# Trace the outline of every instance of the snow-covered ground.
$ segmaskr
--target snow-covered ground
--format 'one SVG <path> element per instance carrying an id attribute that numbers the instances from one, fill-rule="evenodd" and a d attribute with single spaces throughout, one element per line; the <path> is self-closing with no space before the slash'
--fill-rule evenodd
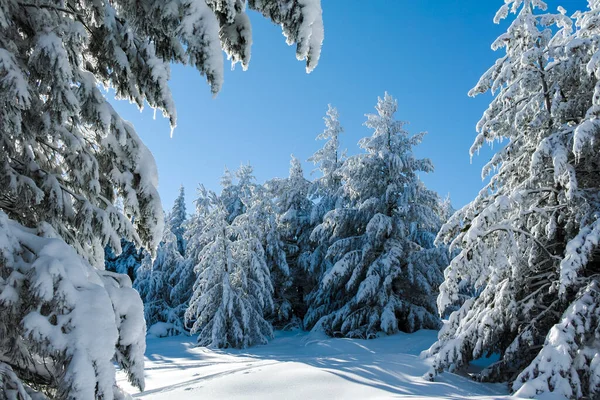
<path id="1" fill-rule="evenodd" d="M 413 334 L 401 334 L 370 340 L 331 339 L 323 336 L 301 332 L 277 332 L 275 338 L 268 345 L 242 350 L 218 350 L 196 347 L 194 338 L 187 337 L 157 338 L 148 338 L 146 357 L 146 392 L 138 393 L 128 385 L 123 374 L 119 375 L 119 383 L 137 398 L 146 399 L 301 399 L 417 399 L 434 398 L 457 399 L 508 399 L 506 385 L 477 383 L 466 377 L 445 373 L 434 382 L 425 381 L 422 376 L 429 368 L 428 362 L 419 358 L 419 353 L 434 342 L 437 332 L 431 331 L 420 331 Z"/>

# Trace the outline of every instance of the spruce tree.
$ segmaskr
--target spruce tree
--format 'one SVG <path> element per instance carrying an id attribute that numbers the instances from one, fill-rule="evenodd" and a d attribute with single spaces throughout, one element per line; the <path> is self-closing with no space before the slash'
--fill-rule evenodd
<path id="1" fill-rule="evenodd" d="M 178 250 L 182 256 L 185 256 L 185 251 L 186 245 L 184 237 L 185 230 L 184 226 L 187 219 L 187 216 L 185 202 L 185 191 L 182 184 L 178 197 L 176 199 L 166 224 L 168 229 L 174 234 L 177 239 L 177 246 Z"/>
<path id="2" fill-rule="evenodd" d="M 245 205 L 246 213 L 238 218 L 245 221 L 251 230 L 249 234 L 257 238 L 260 242 L 264 250 L 266 264 L 269 270 L 272 285 L 274 289 L 273 298 L 274 307 L 273 312 L 266 315 L 269 320 L 277 327 L 282 327 L 287 324 L 292 316 L 292 306 L 289 300 L 288 290 L 291 286 L 291 277 L 285 251 L 285 245 L 277 225 L 277 214 L 273 198 L 274 194 L 271 186 L 272 180 L 264 185 L 254 185 L 251 197 L 247 199 Z"/>
<path id="3" fill-rule="evenodd" d="M 234 177 L 228 169 L 226 168 L 221 180 L 222 191 L 219 197 L 228 213 L 227 220 L 230 224 L 240 215 L 246 212 L 246 205 L 252 196 L 253 190 L 256 185 L 255 178 L 253 174 L 253 167 L 248 164 L 246 165 L 242 164 L 239 169 L 235 172 L 236 182 L 234 182 Z"/>
<path id="4" fill-rule="evenodd" d="M 339 121 L 339 114 L 336 108 L 328 104 L 328 110 L 324 119 L 326 128 L 322 133 L 317 136 L 316 140 L 327 140 L 321 149 L 314 153 L 308 160 L 318 166 L 317 171 L 322 175 L 315 179 L 310 189 L 310 197 L 314 200 L 318 200 L 316 205 L 314 206 L 311 218 L 311 222 L 316 224 L 320 223 L 324 215 L 329 211 L 335 207 L 341 185 L 341 178 L 340 169 L 346 157 L 346 151 L 341 151 L 340 146 L 339 135 L 344 131 Z"/>
<path id="5" fill-rule="evenodd" d="M 163 240 L 159 245 L 156 251 L 156 256 L 153 258 L 147 253 L 138 271 L 138 275 L 134 286 L 138 291 L 144 304 L 144 316 L 148 329 L 157 323 L 167 336 L 185 332 L 182 316 L 175 312 L 178 304 L 173 304 L 171 297 L 174 282 L 171 277 L 181 264 L 187 261 L 179 254 L 177 237 L 169 230 L 165 229 Z"/>
<path id="6" fill-rule="evenodd" d="M 496 95 L 477 126 L 478 134 L 470 154 L 474 154 L 486 141 L 509 140 L 482 171 L 492 178 L 472 202 L 454 214 L 437 238 L 461 250 L 447 269 L 438 302 L 440 312 L 460 301 L 466 287 L 470 287 L 472 295 L 453 313 L 428 354 L 436 355 L 431 376 L 442 371 L 463 369 L 473 360 L 491 353 L 499 353 L 500 359 L 476 375 L 481 380 L 509 381 L 518 396 L 536 397 L 545 392 L 568 398 L 596 397 L 600 395 L 599 298 L 599 202 L 600 180 L 597 173 L 599 95 L 597 55 L 600 41 L 598 1 L 590 1 L 588 10 L 576 13 L 574 22 L 561 7 L 558 13 L 545 13 L 546 5 L 542 0 L 506 1 L 496 16 L 497 23 L 514 13 L 509 29 L 494 42 L 493 49 L 504 49 L 505 53 L 483 76 L 470 94 L 475 95 L 491 91 Z"/>
<path id="7" fill-rule="evenodd" d="M 283 252 L 288 268 L 286 285 L 277 284 L 274 280 L 276 298 L 284 298 L 286 313 L 279 312 L 281 321 L 289 322 L 293 317 L 296 325 L 301 324 L 301 320 L 306 312 L 306 305 L 305 296 L 312 288 L 308 273 L 311 250 L 310 235 L 311 227 L 310 218 L 313 204 L 308 197 L 311 183 L 305 178 L 300 161 L 291 155 L 289 177 L 284 179 L 274 179 L 267 183 L 274 199 L 274 212 L 277 222 L 277 233 L 279 246 Z"/>
<path id="8" fill-rule="evenodd" d="M 321 175 L 313 181 L 309 190 L 309 197 L 313 203 L 310 224 L 312 229 L 322 223 L 325 215 L 339 205 L 343 198 L 341 180 L 341 168 L 346 158 L 346 151 L 340 150 L 339 135 L 344 131 L 339 120 L 339 114 L 336 108 L 328 104 L 328 110 L 324 118 L 325 130 L 317 136 L 316 140 L 327 140 L 322 148 L 318 150 L 308 160 L 318 166 L 313 172 L 317 172 Z M 311 294 L 320 281 L 325 271 L 331 268 L 331 260 L 326 257 L 329 244 L 329 238 L 323 236 L 319 237 L 311 235 L 309 239 L 311 243 L 311 251 L 309 257 L 301 262 L 306 272 L 306 288 L 304 292 L 305 303 L 309 303 Z"/>
<path id="9" fill-rule="evenodd" d="M 202 233 L 206 226 L 208 214 L 210 210 L 210 204 L 215 199 L 215 194 L 205 189 L 204 185 L 199 185 L 197 192 L 197 199 L 194 201 L 195 205 L 195 213 L 189 218 L 185 224 L 184 238 L 186 245 L 186 254 L 183 262 L 177 264 L 169 279 L 172 283 L 170 298 L 174 308 L 174 312 L 188 331 L 189 329 L 188 324 L 185 323 L 185 313 L 189 305 L 193 292 L 193 287 L 196 280 L 196 276 L 194 269 L 199 260 L 199 255 L 201 251 L 206 244 Z"/>
<path id="10" fill-rule="evenodd" d="M 344 201 L 325 215 L 322 223 L 314 229 L 312 236 L 320 243 L 328 243 L 326 258 L 331 266 L 325 272 L 317 289 L 310 295 L 310 308 L 305 318 L 306 326 L 325 330 L 328 334 L 350 337 L 372 338 L 379 332 L 392 333 L 399 331 L 411 332 L 424 328 L 439 328 L 440 322 L 435 305 L 436 289 L 442 279 L 442 269 L 447 261 L 446 250 L 433 247 L 433 240 L 440 225 L 441 202 L 437 194 L 426 188 L 419 178 L 418 172 L 431 172 L 434 168 L 428 159 L 416 159 L 413 154 L 413 147 L 421 142 L 424 133 L 411 136 L 404 128 L 404 123 L 393 118 L 397 108 L 397 101 L 387 94 L 376 103 L 377 114 L 368 114 L 365 125 L 373 130 L 373 135 L 362 139 L 359 144 L 364 153 L 349 158 L 341 169 Z"/>
<path id="11" fill-rule="evenodd" d="M 233 224 L 228 223 L 228 212 L 221 202 L 212 204 L 200 239 L 205 244 L 198 255 L 198 263 L 195 268 L 197 278 L 189 307 L 185 315 L 186 320 L 191 326 L 191 334 L 198 334 L 198 344 L 203 346 L 244 348 L 256 344 L 266 343 L 272 336 L 272 328 L 264 318 L 265 313 L 271 312 L 273 305 L 271 296 L 273 291 L 263 249 L 256 237 L 248 234 L 251 228 L 245 218 L 240 218 Z"/>

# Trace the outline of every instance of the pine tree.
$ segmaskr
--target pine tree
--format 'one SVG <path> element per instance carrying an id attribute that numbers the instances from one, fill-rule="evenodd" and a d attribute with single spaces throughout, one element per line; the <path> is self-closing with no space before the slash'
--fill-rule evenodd
<path id="1" fill-rule="evenodd" d="M 185 251 L 186 245 L 184 237 L 185 230 L 184 226 L 187 216 L 185 202 L 185 194 L 184 187 L 181 185 L 179 194 L 176 200 L 167 221 L 167 228 L 174 234 L 177 239 L 177 246 L 178 250 L 182 256 L 185 256 Z"/>
<path id="2" fill-rule="evenodd" d="M 317 136 L 316 140 L 327 140 L 323 147 L 316 152 L 307 160 L 318 166 L 318 170 L 321 176 L 315 180 L 311 186 L 310 192 L 311 198 L 319 200 L 314 208 L 311 219 L 313 223 L 320 223 L 324 215 L 335 207 L 341 185 L 341 178 L 340 169 L 346 157 L 346 152 L 340 150 L 339 135 L 344 132 L 339 120 L 339 114 L 336 108 L 328 104 L 328 110 L 324 118 L 326 128 L 322 133 Z"/>
<path id="3" fill-rule="evenodd" d="M 437 238 L 461 250 L 447 269 L 438 302 L 440 312 L 460 301 L 466 287 L 470 287 L 472 296 L 454 313 L 427 354 L 435 355 L 433 375 L 447 369 L 460 370 L 473 360 L 490 353 L 499 353 L 501 359 L 477 374 L 482 380 L 509 381 L 518 396 L 535 397 L 546 391 L 567 398 L 597 397 L 600 393 L 599 300 L 598 282 L 600 269 L 598 245 L 600 205 L 598 198 L 600 183 L 597 172 L 599 91 L 597 58 L 600 40 L 598 1 L 590 1 L 588 11 L 575 14 L 575 25 L 562 8 L 555 14 L 537 11 L 546 9 L 545 2 L 530 0 L 506 2 L 495 17 L 497 24 L 511 12 L 516 15 L 506 32 L 497 39 L 492 48 L 507 52 L 484 75 L 470 94 L 475 95 L 491 91 L 497 93 L 477 126 L 479 133 L 471 150 L 472 155 L 487 141 L 509 139 L 483 170 L 483 175 L 492 175 L 490 181 L 473 201 L 453 215 Z"/>
<path id="4" fill-rule="evenodd" d="M 185 228 L 184 239 L 186 243 L 186 255 L 184 261 L 177 264 L 176 269 L 172 273 L 170 279 L 173 283 L 170 296 L 171 301 L 174 306 L 173 312 L 177 314 L 179 319 L 188 331 L 190 329 L 185 322 L 185 313 L 188 307 L 193 294 L 194 283 L 196 282 L 195 266 L 199 263 L 199 256 L 206 243 L 203 233 L 206 227 L 209 214 L 212 203 L 216 201 L 216 196 L 213 192 L 206 190 L 203 185 L 199 185 L 195 202 L 195 212 L 185 224 Z"/>
<path id="5" fill-rule="evenodd" d="M 177 238 L 169 229 L 165 229 L 163 240 L 159 245 L 156 251 L 156 256 L 153 260 L 148 253 L 145 257 L 139 269 L 137 278 L 135 282 L 135 287 L 138 291 L 144 304 L 144 315 L 148 329 L 157 324 L 156 331 L 165 331 L 160 335 L 173 335 L 185 332 L 182 316 L 183 311 L 177 309 L 178 304 L 174 304 L 171 297 L 174 283 L 178 281 L 171 278 L 174 274 L 186 261 L 179 252 Z"/>
<path id="6" fill-rule="evenodd" d="M 157 190 L 156 162 L 131 125 L 122 119 L 106 100 L 99 86 L 115 89 L 117 97 L 162 110 L 174 128 L 177 113 L 167 84 L 171 62 L 192 64 L 205 76 L 216 94 L 222 83 L 223 49 L 232 62 L 247 67 L 250 56 L 250 27 L 243 0 L 219 1 L 192 0 L 95 2 L 90 0 L 28 3 L 9 0 L 0 2 L 0 185 L 3 189 L 0 199 L 1 234 L 9 241 L 0 241 L 0 359 L 4 360 L 0 367 L 12 379 L 0 381 L 0 388 L 17 387 L 23 398 L 33 385 L 52 398 L 97 398 L 110 399 L 123 396 L 115 382 L 112 360 L 117 359 L 133 383 L 143 388 L 143 324 L 138 300 L 125 277 L 104 271 L 104 246 L 109 245 L 117 254 L 121 252 L 121 237 L 154 250 L 162 236 L 163 214 Z M 306 60 L 308 72 L 317 65 L 323 34 L 320 1 L 254 0 L 247 4 L 281 26 L 289 44 L 297 43 L 296 57 Z M 87 314 L 96 316 L 91 326 L 101 326 L 104 332 L 83 332 Z M 124 201 L 122 212 L 113 205 L 118 197 Z M 85 333 L 96 342 L 86 343 Z M 44 371 L 34 368 L 44 362 Z"/>
<path id="7" fill-rule="evenodd" d="M 252 188 L 252 195 L 245 200 L 244 207 L 247 211 L 238 218 L 245 223 L 250 230 L 248 234 L 258 239 L 264 250 L 266 264 L 269 270 L 272 285 L 274 289 L 273 298 L 274 307 L 273 312 L 265 316 L 277 326 L 282 326 L 288 322 L 291 317 L 291 305 L 287 296 L 287 292 L 291 284 L 290 270 L 287 261 L 283 242 L 277 224 L 277 215 L 273 199 L 274 194 L 270 187 L 270 182 L 266 182 L 265 186 L 255 184 Z"/>
<path id="8" fill-rule="evenodd" d="M 198 334 L 198 343 L 203 346 L 244 348 L 255 344 L 266 343 L 272 336 L 272 328 L 264 318 L 264 313 L 272 311 L 272 288 L 268 269 L 265 263 L 264 251 L 257 238 L 248 234 L 250 227 L 247 219 L 239 217 L 234 224 L 229 224 L 227 220 L 229 213 L 221 203 L 212 204 L 212 210 L 208 215 L 201 239 L 206 244 L 199 253 L 199 261 L 195 268 L 197 276 L 193 295 L 185 315 L 186 321 L 191 324 L 191 334 Z"/>
<path id="9" fill-rule="evenodd" d="M 317 136 L 316 140 L 327 140 L 323 146 L 308 160 L 319 167 L 313 172 L 317 171 L 322 175 L 312 182 L 309 192 L 309 197 L 313 203 L 310 225 L 312 229 L 322 223 L 325 215 L 338 206 L 342 206 L 340 202 L 343 198 L 341 180 L 341 168 L 346 158 L 346 151 L 340 151 L 339 135 L 344 132 L 339 120 L 339 114 L 336 108 L 328 104 L 328 110 L 324 118 L 325 124 L 325 130 Z M 325 271 L 331 268 L 331 260 L 326 257 L 329 244 L 328 238 L 311 236 L 311 255 L 301 263 L 305 267 L 307 280 L 305 292 L 303 297 L 310 296 L 322 278 Z M 306 303 L 311 301 L 307 299 Z"/>
<path id="10" fill-rule="evenodd" d="M 308 197 L 310 187 L 310 183 L 304 176 L 300 161 L 292 155 L 291 157 L 289 177 L 284 179 L 274 179 L 267 183 L 272 196 L 276 199 L 273 212 L 277 219 L 277 242 L 284 255 L 287 268 L 287 274 L 285 283 L 274 281 L 276 302 L 281 303 L 279 314 L 280 321 L 286 323 L 293 319 L 297 320 L 296 324 L 301 324 L 301 320 L 306 312 L 305 303 L 305 296 L 312 288 L 307 272 L 311 252 L 310 235 L 311 228 L 310 219 L 312 204 Z"/>
<path id="11" fill-rule="evenodd" d="M 378 114 L 368 114 L 365 125 L 374 130 L 373 135 L 362 139 L 359 144 L 365 153 L 350 157 L 341 170 L 345 203 L 326 214 L 322 223 L 311 234 L 319 243 L 329 243 L 326 258 L 332 265 L 325 273 L 317 289 L 310 297 L 310 308 L 305 318 L 305 326 L 324 330 L 331 335 L 370 338 L 380 332 L 391 334 L 401 330 L 409 333 L 422 328 L 437 328 L 440 324 L 435 305 L 436 288 L 442 280 L 442 269 L 447 261 L 446 250 L 433 247 L 433 240 L 440 225 L 440 201 L 437 195 L 425 187 L 418 177 L 418 172 L 429 172 L 434 168 L 428 159 L 415 159 L 411 149 L 421 142 L 424 133 L 411 136 L 403 129 L 404 123 L 393 119 L 398 104 L 387 92 L 383 99 L 379 98 L 376 108 Z"/>
<path id="12" fill-rule="evenodd" d="M 238 181 L 234 183 L 232 173 L 226 168 L 223 176 L 221 180 L 222 191 L 220 197 L 221 201 L 228 213 L 227 220 L 230 224 L 240 215 L 246 212 L 246 208 L 245 203 L 249 203 L 254 188 L 256 184 L 252 166 L 248 164 L 246 165 L 242 164 L 239 169 L 234 173 Z"/>
<path id="13" fill-rule="evenodd" d="M 0 396 L 19 399 L 42 398 L 72 399 L 77 398 L 125 398 L 125 394 L 116 386 L 114 360 L 127 373 L 131 383 L 144 389 L 143 370 L 145 343 L 145 326 L 143 318 L 143 305 L 128 276 L 97 269 L 75 252 L 48 223 L 40 223 L 37 229 L 27 228 L 11 219 L 0 209 L 0 241 L 2 248 L 0 255 L 0 354 Z"/>

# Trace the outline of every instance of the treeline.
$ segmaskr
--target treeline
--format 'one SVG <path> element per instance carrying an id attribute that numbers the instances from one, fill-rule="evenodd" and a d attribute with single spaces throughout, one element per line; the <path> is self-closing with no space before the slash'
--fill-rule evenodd
<path id="1" fill-rule="evenodd" d="M 221 180 L 222 192 L 217 195 L 200 185 L 193 215 L 187 216 L 183 187 L 167 219 L 167 227 L 155 259 L 145 256 L 137 269 L 134 284 L 145 303 L 145 317 L 150 331 L 159 336 L 187 332 L 198 335 L 199 344 L 222 347 L 244 347 L 266 342 L 272 335 L 273 328 L 318 328 L 333 336 L 371 338 L 380 333 L 411 332 L 423 328 L 438 329 L 441 325 L 436 305 L 437 289 L 443 280 L 443 270 L 450 261 L 447 248 L 434 246 L 435 236 L 451 211 L 450 204 L 425 187 L 418 174 L 434 170 L 430 160 L 414 158 L 413 147 L 421 143 L 424 133 L 411 135 L 404 128 L 404 123 L 395 119 L 397 101 L 387 94 L 376 103 L 376 114 L 369 114 L 365 123 L 374 133 L 359 141 L 360 153 L 349 157 L 340 149 L 339 136 L 343 131 L 335 108 L 330 107 L 325 118 L 325 130 L 317 137 L 325 143 L 309 160 L 317 166 L 319 177 L 311 182 L 305 178 L 300 161 L 292 156 L 289 176 L 257 184 L 251 165 L 243 165 L 233 174 L 227 170 Z M 126 252 L 117 259 L 109 257 L 111 269 L 132 275 L 131 266 L 141 255 L 133 248 L 125 246 Z"/>

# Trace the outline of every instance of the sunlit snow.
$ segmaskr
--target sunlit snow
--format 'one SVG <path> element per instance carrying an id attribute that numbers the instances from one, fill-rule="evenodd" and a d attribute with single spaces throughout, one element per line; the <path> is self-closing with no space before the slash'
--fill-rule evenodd
<path id="1" fill-rule="evenodd" d="M 119 383 L 136 398 L 152 400 L 161 399 L 300 399 L 418 399 L 434 398 L 457 399 L 508 399 L 506 385 L 477 383 L 466 377 L 448 373 L 441 374 L 434 383 L 421 378 L 431 366 L 429 362 L 420 358 L 419 353 L 435 342 L 437 331 L 422 330 L 412 334 L 398 334 L 371 340 L 341 339 L 303 332 L 276 332 L 275 339 L 267 345 L 241 350 L 221 350 L 195 347 L 195 338 L 182 336 L 167 338 L 148 338 L 146 357 L 146 392 L 140 393 L 128 385 L 124 373 L 119 373 Z"/>

